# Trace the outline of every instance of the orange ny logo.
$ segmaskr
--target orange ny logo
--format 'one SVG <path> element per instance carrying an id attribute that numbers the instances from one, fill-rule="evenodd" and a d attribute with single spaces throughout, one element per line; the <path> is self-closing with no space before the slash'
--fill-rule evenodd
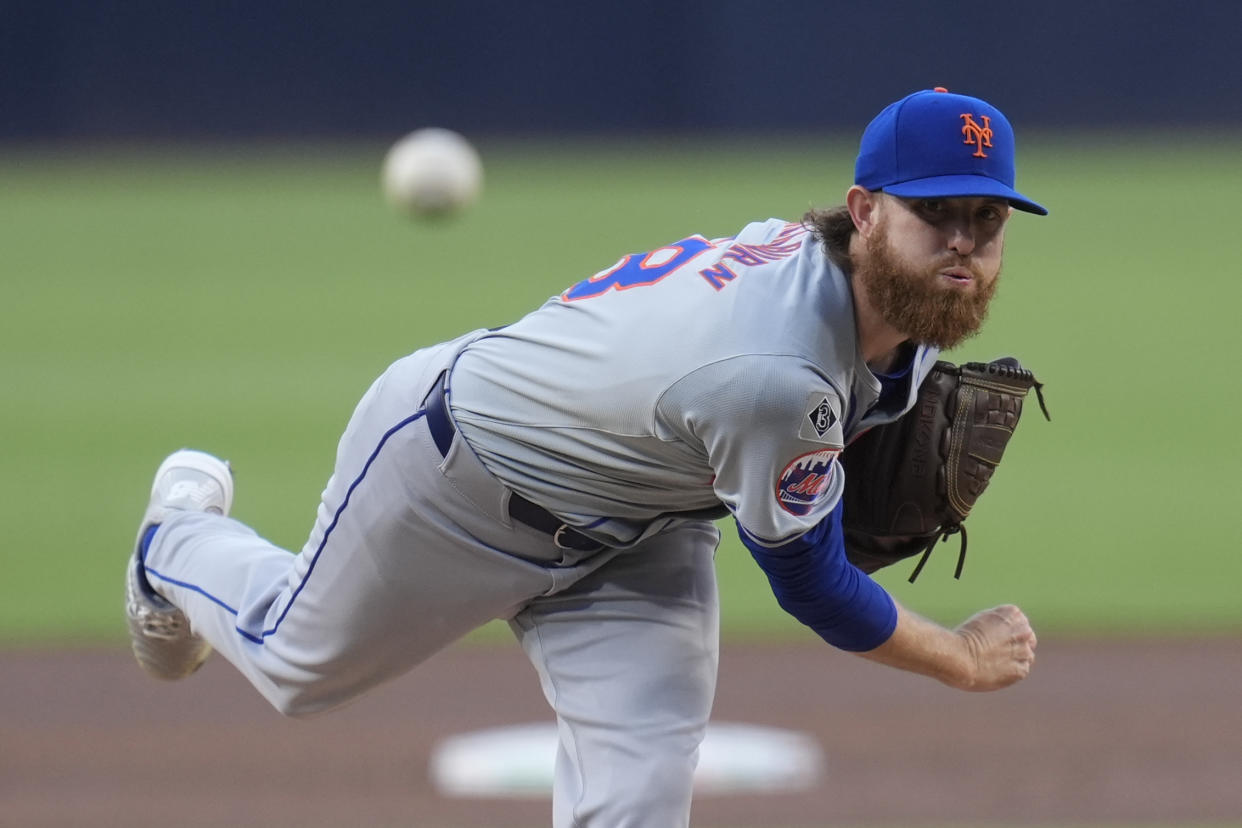
<path id="1" fill-rule="evenodd" d="M 963 144 L 974 145 L 976 149 L 972 156 L 982 158 L 987 157 L 984 148 L 991 148 L 993 132 L 990 126 L 990 116 L 982 116 L 983 126 L 979 125 L 969 113 L 964 113 L 959 116 L 965 121 L 961 131 L 965 137 Z"/>

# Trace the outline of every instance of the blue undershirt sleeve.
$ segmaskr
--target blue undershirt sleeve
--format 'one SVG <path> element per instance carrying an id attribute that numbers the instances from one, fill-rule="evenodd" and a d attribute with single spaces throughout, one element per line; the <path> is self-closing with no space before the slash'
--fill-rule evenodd
<path id="1" fill-rule="evenodd" d="M 880 585 L 848 561 L 845 554 L 841 521 L 842 505 L 839 501 L 835 508 L 816 526 L 802 535 L 778 546 L 765 546 L 738 524 L 740 538 L 767 577 L 779 606 L 838 649 L 855 652 L 869 651 L 887 641 L 895 629 L 898 614 L 893 600 Z"/>

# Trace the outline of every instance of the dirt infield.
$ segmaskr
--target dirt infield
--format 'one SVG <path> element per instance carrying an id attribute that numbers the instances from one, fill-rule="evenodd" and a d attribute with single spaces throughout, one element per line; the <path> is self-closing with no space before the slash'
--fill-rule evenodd
<path id="1" fill-rule="evenodd" d="M 808 730 L 826 751 L 827 778 L 808 793 L 704 796 L 696 800 L 693 824 L 702 828 L 791 828 L 818 825 L 1242 824 L 1242 639 L 1189 642 L 1041 642 L 1036 672 L 1026 683 L 998 694 L 967 695 L 821 647 L 730 646 L 723 653 L 716 719 Z M 309 721 L 286 720 L 271 710 L 228 664 L 216 657 L 191 680 L 169 686 L 146 678 L 122 651 L 0 654 L 0 826 L 307 828 L 333 826 L 530 827 L 551 824 L 547 801 L 469 801 L 438 796 L 428 779 L 427 760 L 437 740 L 459 731 L 549 719 L 532 671 L 515 647 L 457 647 L 349 707 Z"/>

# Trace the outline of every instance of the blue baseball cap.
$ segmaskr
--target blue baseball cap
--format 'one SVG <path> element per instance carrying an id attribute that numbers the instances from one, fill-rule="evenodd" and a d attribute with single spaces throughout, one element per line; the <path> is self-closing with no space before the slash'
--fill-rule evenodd
<path id="1" fill-rule="evenodd" d="M 985 196 L 1004 198 L 1016 209 L 1047 216 L 1048 210 L 1015 190 L 1015 145 L 1012 127 L 1001 111 L 980 99 L 953 93 L 939 87 L 914 93 L 882 109 L 863 132 L 855 170 L 855 183 L 871 191 L 881 190 L 894 196 L 918 198 Z"/>

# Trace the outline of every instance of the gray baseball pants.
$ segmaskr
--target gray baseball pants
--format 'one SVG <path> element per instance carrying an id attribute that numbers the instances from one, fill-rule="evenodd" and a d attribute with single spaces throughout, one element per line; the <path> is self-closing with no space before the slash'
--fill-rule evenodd
<path id="1" fill-rule="evenodd" d="M 153 587 L 187 614 L 193 629 L 242 672 L 279 711 L 294 716 L 327 711 L 404 672 L 491 619 L 506 619 L 534 666 L 558 723 L 553 826 L 688 826 L 693 773 L 714 697 L 718 655 L 718 605 L 713 558 L 720 534 L 710 522 L 686 520 L 631 547 L 583 555 L 556 547 L 551 536 L 508 517 L 508 489 L 485 470 L 458 433 L 443 456 L 428 431 L 422 405 L 429 389 L 471 336 L 419 351 L 394 363 L 365 393 L 340 440 L 337 458 L 308 541 L 298 555 L 279 548 L 234 519 L 190 511 L 170 517 L 155 535 L 146 557 Z"/>

